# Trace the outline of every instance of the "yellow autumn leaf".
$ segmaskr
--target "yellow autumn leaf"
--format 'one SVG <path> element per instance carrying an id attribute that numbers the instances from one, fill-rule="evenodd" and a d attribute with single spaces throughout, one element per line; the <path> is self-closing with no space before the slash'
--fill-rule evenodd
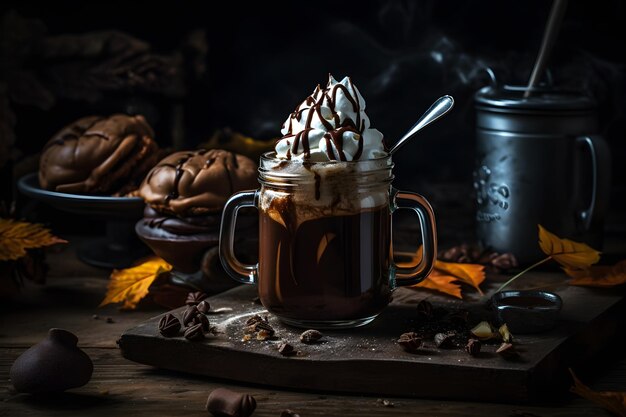
<path id="1" fill-rule="evenodd" d="M 619 262 L 613 266 L 593 266 L 585 270 L 576 270 L 564 268 L 565 273 L 574 279 L 568 282 L 571 285 L 597 287 L 611 287 L 626 284 L 626 260 Z"/>
<path id="2" fill-rule="evenodd" d="M 123 303 L 122 309 L 134 309 L 137 305 L 148 293 L 150 286 L 159 275 L 171 270 L 172 266 L 162 259 L 156 256 L 149 256 L 137 262 L 136 266 L 120 270 L 114 270 L 111 275 L 105 298 L 101 303 L 100 307 L 113 303 Z"/>
<path id="3" fill-rule="evenodd" d="M 0 261 L 16 260 L 26 255 L 26 250 L 44 247 L 59 243 L 67 243 L 66 241 L 55 236 L 46 228 L 43 225 L 9 219 L 0 218 Z"/>
<path id="4" fill-rule="evenodd" d="M 544 253 L 565 267 L 571 269 L 586 269 L 600 260 L 600 252 L 592 248 L 586 244 L 560 238 L 546 230 L 543 226 L 538 225 L 539 231 L 539 243 L 540 247 Z"/>

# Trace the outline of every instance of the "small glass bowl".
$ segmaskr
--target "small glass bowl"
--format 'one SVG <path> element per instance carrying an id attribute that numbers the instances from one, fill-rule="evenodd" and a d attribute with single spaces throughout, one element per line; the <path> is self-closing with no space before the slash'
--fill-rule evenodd
<path id="1" fill-rule="evenodd" d="M 546 331 L 554 328 L 560 311 L 562 307 L 562 299 L 557 294 L 545 291 L 529 290 L 522 291 L 513 290 L 499 292 L 493 295 L 491 299 L 491 303 L 496 320 L 500 325 L 506 323 L 510 331 L 515 334 L 532 333 L 536 333 Z"/>

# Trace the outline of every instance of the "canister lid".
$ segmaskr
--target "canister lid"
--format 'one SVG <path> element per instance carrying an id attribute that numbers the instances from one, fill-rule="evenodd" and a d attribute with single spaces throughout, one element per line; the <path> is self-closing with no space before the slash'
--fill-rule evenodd
<path id="1" fill-rule="evenodd" d="M 585 93 L 579 91 L 567 90 L 562 90 L 555 88 L 535 88 L 528 98 L 523 96 L 528 87 L 518 86 L 510 86 L 506 85 L 498 88 L 491 86 L 487 86 L 477 91 L 474 97 L 477 106 L 483 108 L 488 107 L 495 110 L 499 109 L 503 111 L 516 109 L 523 110 L 552 110 L 556 111 L 571 110 L 590 110 L 595 108 L 595 101 Z"/>

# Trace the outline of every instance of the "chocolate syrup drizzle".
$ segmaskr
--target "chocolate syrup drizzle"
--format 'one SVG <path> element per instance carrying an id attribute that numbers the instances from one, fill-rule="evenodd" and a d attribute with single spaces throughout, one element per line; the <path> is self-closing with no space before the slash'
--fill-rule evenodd
<path id="1" fill-rule="evenodd" d="M 166 166 L 171 167 L 175 169 L 175 176 L 174 181 L 173 188 L 168 194 L 165 198 L 165 203 L 168 203 L 171 199 L 176 199 L 180 196 L 179 185 L 181 179 L 184 172 L 182 167 L 184 163 L 188 161 L 188 160 L 194 155 L 190 153 L 185 156 L 177 161 L 176 165 L 167 164 Z"/>
<path id="2" fill-rule="evenodd" d="M 173 188 L 168 194 L 165 198 L 166 205 L 171 199 L 177 199 L 180 195 L 179 185 L 185 171 L 182 166 L 190 159 L 197 155 L 202 155 L 208 152 L 204 149 L 200 149 L 200 150 L 193 152 L 188 153 L 177 161 L 176 165 L 168 164 L 164 164 L 161 166 L 173 168 L 175 171 L 175 176 L 174 181 Z M 214 159 L 209 159 L 206 163 L 206 167 L 210 166 L 214 161 Z M 150 180 L 154 171 L 152 171 L 149 176 L 148 181 Z"/>
<path id="3" fill-rule="evenodd" d="M 185 154 L 182 158 L 178 159 L 175 164 L 162 164 L 161 167 L 167 167 L 175 169 L 175 175 L 172 190 L 165 196 L 164 203 L 167 204 L 171 199 L 176 199 L 180 197 L 180 182 L 185 171 L 184 166 L 189 160 L 196 156 L 200 156 L 209 152 L 205 149 L 199 149 L 199 150 Z M 231 153 L 229 160 L 230 164 L 226 163 L 224 165 L 227 173 L 227 177 L 231 194 L 234 194 L 234 188 L 231 169 L 237 170 L 239 166 L 236 153 Z M 205 169 L 209 168 L 216 160 L 216 158 L 208 158 L 205 163 L 204 168 Z M 156 170 L 152 170 L 147 179 L 149 183 Z"/>
<path id="4" fill-rule="evenodd" d="M 310 159 L 309 131 L 314 130 L 311 126 L 313 115 L 317 114 L 322 124 L 329 131 L 324 135 L 327 145 L 327 155 L 330 160 L 347 161 L 343 148 L 343 133 L 349 130 L 358 134 L 358 149 L 353 159 L 358 160 L 362 154 L 363 146 L 363 132 L 365 128 L 365 124 L 360 115 L 361 110 L 357 92 L 350 78 L 348 78 L 351 89 L 354 95 L 350 94 L 348 87 L 338 83 L 331 87 L 329 83 L 326 89 L 322 90 L 318 84 L 313 94 L 306 98 L 304 105 L 310 107 L 299 107 L 289 116 L 288 132 L 282 138 L 293 138 L 293 143 L 287 142 L 291 145 L 287 153 L 287 159 L 291 159 L 292 154 L 297 154 L 301 144 L 305 159 Z M 336 128 L 340 123 L 340 118 L 335 109 L 338 90 L 343 90 L 345 96 L 350 102 L 356 115 L 356 122 L 348 117 L 340 127 Z M 293 135 L 292 122 L 295 118 L 299 123 L 305 110 L 309 110 L 304 125 L 304 129 Z M 321 108 L 325 98 L 331 112 L 335 126 L 322 116 Z M 322 93 L 316 101 L 315 96 L 321 92 Z M 338 156 L 333 152 L 333 148 L 337 151 Z"/>
<path id="5" fill-rule="evenodd" d="M 104 117 L 96 117 L 87 126 L 83 126 L 73 125 L 69 128 L 70 132 L 65 132 L 62 137 L 58 138 L 48 142 L 41 151 L 43 152 L 52 146 L 57 145 L 64 145 L 66 141 L 74 140 L 78 140 L 82 136 L 86 134 L 94 125 L 105 119 Z M 90 134 L 86 136 L 97 136 L 99 135 Z M 108 136 L 104 138 L 108 141 Z"/>

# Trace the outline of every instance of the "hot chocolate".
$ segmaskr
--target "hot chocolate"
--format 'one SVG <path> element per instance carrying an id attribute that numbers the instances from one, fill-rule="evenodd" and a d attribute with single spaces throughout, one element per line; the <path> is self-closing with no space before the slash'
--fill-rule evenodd
<path id="1" fill-rule="evenodd" d="M 296 228 L 291 223 L 286 227 L 272 219 L 267 213 L 262 212 L 260 216 L 260 257 L 265 260 L 260 266 L 259 274 L 270 278 L 260 282 L 259 293 L 264 306 L 284 319 L 294 318 L 302 320 L 332 320 L 338 316 L 348 320 L 376 316 L 389 303 L 389 264 L 391 245 L 389 229 L 390 215 L 387 206 L 350 215 L 325 217 L 306 221 Z"/>
<path id="2" fill-rule="evenodd" d="M 432 209 L 422 197 L 411 193 L 399 193 L 391 188 L 393 162 L 385 150 L 382 133 L 370 126 L 363 97 L 348 77 L 339 82 L 331 77 L 325 89 L 319 87 L 290 114 L 282 129 L 283 137 L 278 141 L 274 152 L 263 154 L 259 170 L 260 191 L 239 193 L 230 199 L 224 210 L 220 241 L 220 254 L 224 267 L 234 278 L 247 283 L 258 283 L 260 300 L 267 309 L 289 325 L 313 328 L 355 327 L 366 324 L 373 320 L 390 301 L 392 289 L 397 285 L 407 285 L 419 282 L 431 269 L 434 258 L 435 236 Z M 411 200 L 410 204 L 403 206 L 418 211 L 424 244 L 424 260 L 415 268 L 399 268 L 392 263 L 391 215 L 399 200 Z M 256 266 L 243 264 L 233 256 L 233 219 L 240 207 L 253 206 L 259 208 L 259 262 Z"/>

